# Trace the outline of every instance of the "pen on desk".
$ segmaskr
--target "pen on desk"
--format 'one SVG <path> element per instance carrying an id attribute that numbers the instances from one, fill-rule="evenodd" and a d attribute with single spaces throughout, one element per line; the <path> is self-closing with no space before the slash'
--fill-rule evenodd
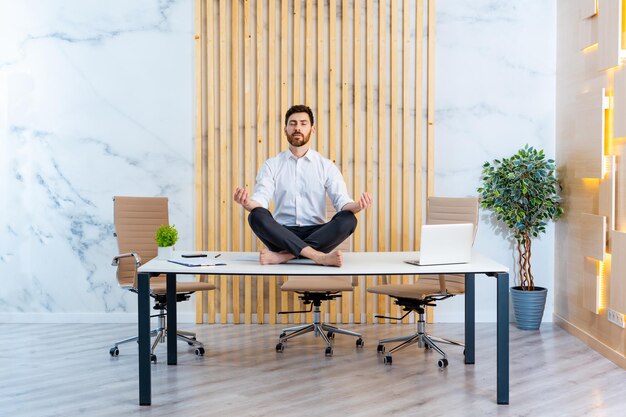
<path id="1" fill-rule="evenodd" d="M 217 258 L 221 256 L 221 253 L 220 253 L 214 256 L 216 257 L 213 258 Z"/>

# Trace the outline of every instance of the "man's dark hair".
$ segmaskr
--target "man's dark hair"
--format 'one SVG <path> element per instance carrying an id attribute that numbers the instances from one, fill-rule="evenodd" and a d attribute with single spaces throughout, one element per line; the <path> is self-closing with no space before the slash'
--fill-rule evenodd
<path id="1" fill-rule="evenodd" d="M 311 108 L 305 105 L 295 105 L 290 108 L 287 111 L 285 115 L 285 127 L 287 124 L 290 116 L 295 113 L 307 113 L 309 117 L 311 125 L 314 125 L 314 117 Z"/>

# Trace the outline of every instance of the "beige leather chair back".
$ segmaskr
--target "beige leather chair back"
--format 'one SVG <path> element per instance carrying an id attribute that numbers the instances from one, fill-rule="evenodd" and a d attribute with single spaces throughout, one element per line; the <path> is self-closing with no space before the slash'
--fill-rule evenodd
<path id="1" fill-rule="evenodd" d="M 441 197 L 429 197 L 427 204 L 426 224 L 470 223 L 474 225 L 474 239 L 477 231 L 479 206 L 478 198 L 474 197 L 463 198 Z M 425 280 L 439 279 L 441 291 L 447 291 L 453 293 L 464 292 L 464 283 L 465 279 L 463 275 L 439 275 L 438 278 L 431 276 L 420 277 L 420 281 Z"/>
<path id="2" fill-rule="evenodd" d="M 155 239 L 156 229 L 163 224 L 168 224 L 168 199 L 164 197 L 128 197 L 114 196 L 114 222 L 119 254 L 135 252 L 139 255 L 142 265 L 157 256 L 157 245 Z M 134 257 L 121 258 L 117 272 L 117 277 L 119 285 L 126 288 L 131 287 L 137 288 L 137 281 L 135 262 Z M 164 277 L 159 277 L 152 279 L 151 283 L 159 282 Z"/>

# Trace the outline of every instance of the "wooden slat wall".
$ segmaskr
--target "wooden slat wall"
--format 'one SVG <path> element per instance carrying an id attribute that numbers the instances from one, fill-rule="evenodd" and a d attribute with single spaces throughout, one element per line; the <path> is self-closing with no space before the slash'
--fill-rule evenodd
<path id="1" fill-rule="evenodd" d="M 315 113 L 317 132 L 313 139 L 313 148 L 336 163 L 343 174 L 353 198 L 358 199 L 363 191 L 370 191 L 376 203 L 367 211 L 358 215 L 359 224 L 352 239 L 352 251 L 418 250 L 422 207 L 426 192 L 432 190 L 433 113 L 431 108 L 425 121 L 422 96 L 427 90 L 429 106 L 433 104 L 433 66 L 423 61 L 423 31 L 426 17 L 429 37 L 434 27 L 434 0 L 358 0 L 354 2 L 305 0 L 195 0 L 195 59 L 196 111 L 195 144 L 196 249 L 224 251 L 257 251 L 260 244 L 247 225 L 247 213 L 231 200 L 235 186 L 243 186 L 252 191 L 256 174 L 266 159 L 288 148 L 283 131 L 285 110 L 291 105 L 302 103 L 310 105 Z M 278 311 L 298 307 L 299 301 L 277 290 L 284 277 L 237 277 L 207 278 L 218 285 L 217 291 L 198 296 L 196 321 L 209 323 L 298 322 L 306 318 L 300 314 L 277 316 Z M 375 297 L 366 293 L 365 288 L 380 281 L 383 277 L 360 278 L 355 292 L 338 301 L 324 303 L 325 319 L 332 322 L 375 322 L 374 315 L 396 313 L 387 297 Z M 434 44 L 428 43 L 428 56 L 432 57 Z M 426 178 L 422 174 L 422 166 L 428 167 Z M 428 85 L 422 85 L 426 69 Z M 427 131 L 428 142 L 422 138 Z"/>

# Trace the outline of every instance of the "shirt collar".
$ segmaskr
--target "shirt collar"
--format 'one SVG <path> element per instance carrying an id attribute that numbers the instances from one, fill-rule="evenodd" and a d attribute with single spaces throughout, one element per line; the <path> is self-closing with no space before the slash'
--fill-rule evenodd
<path id="1" fill-rule="evenodd" d="M 308 152 L 300 159 L 304 159 L 311 162 L 315 161 L 319 156 L 319 154 L 315 151 L 313 149 L 309 148 Z M 297 160 L 297 159 L 289 149 L 285 150 L 286 159 L 290 159 Z"/>

